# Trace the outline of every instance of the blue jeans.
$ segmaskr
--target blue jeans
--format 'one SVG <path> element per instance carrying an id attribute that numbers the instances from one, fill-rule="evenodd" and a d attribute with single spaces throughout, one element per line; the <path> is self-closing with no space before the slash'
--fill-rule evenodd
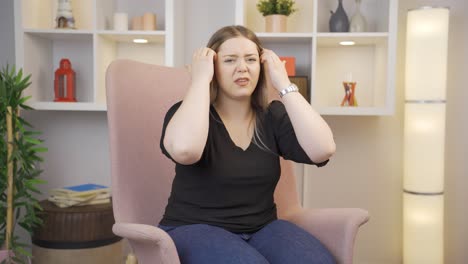
<path id="1" fill-rule="evenodd" d="M 242 233 L 240 234 L 232 233 L 222 228 L 204 224 L 200 224 L 186 225 L 177 227 L 165 226 L 160 225 L 159 227 L 167 232 L 174 241 L 182 264 L 265 264 L 269 263 L 276 264 L 286 264 L 290 263 L 297 264 L 305 263 L 310 264 L 327 264 L 336 263 L 333 257 L 323 244 L 308 232 L 289 222 L 282 220 L 277 220 L 272 222 L 260 230 L 254 233 Z"/>

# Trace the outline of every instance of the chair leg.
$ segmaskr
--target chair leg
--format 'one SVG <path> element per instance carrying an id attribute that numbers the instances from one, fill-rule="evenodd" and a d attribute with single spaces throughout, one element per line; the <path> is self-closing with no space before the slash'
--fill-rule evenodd
<path id="1" fill-rule="evenodd" d="M 138 261 L 136 257 L 133 253 L 129 253 L 127 256 L 125 264 L 138 264 Z"/>

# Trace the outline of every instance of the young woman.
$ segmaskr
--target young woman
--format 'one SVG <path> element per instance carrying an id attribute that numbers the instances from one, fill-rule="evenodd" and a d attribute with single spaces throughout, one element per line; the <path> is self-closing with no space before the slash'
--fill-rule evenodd
<path id="1" fill-rule="evenodd" d="M 332 133 L 326 123 L 289 81 L 284 64 L 273 51 L 262 48 L 260 41 L 253 32 L 243 26 L 229 26 L 219 29 L 209 40 L 208 45 L 194 52 L 191 70 L 191 85 L 184 99 L 170 108 L 165 118 L 160 146 L 164 154 L 176 163 L 176 174 L 166 211 L 159 227 L 166 231 L 174 241 L 182 263 L 334 263 L 334 259 L 325 247 L 309 233 L 289 222 L 277 219 L 276 208 L 273 198 L 275 188 L 280 176 L 279 156 L 298 162 L 323 166 L 336 149 Z M 281 96 L 281 101 L 267 102 L 267 87 L 273 87 Z"/>

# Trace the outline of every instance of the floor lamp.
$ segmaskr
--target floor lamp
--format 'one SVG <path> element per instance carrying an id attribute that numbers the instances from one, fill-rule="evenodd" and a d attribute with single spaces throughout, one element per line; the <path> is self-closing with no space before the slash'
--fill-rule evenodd
<path id="1" fill-rule="evenodd" d="M 403 234 L 403 259 L 405 264 L 421 263 L 430 264 L 443 264 L 444 230 L 443 224 L 444 198 L 444 169 L 446 88 L 449 9 L 438 7 L 423 7 L 408 11 L 407 22 L 405 78 L 404 150 Z"/>

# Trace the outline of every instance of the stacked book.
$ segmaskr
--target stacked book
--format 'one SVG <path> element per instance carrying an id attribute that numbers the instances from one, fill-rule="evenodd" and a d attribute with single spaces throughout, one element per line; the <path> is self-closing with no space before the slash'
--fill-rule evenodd
<path id="1" fill-rule="evenodd" d="M 102 185 L 89 183 L 85 184 L 53 189 L 50 191 L 50 195 L 48 200 L 62 208 L 74 206 L 78 206 L 110 203 L 111 192 L 109 187 Z"/>

